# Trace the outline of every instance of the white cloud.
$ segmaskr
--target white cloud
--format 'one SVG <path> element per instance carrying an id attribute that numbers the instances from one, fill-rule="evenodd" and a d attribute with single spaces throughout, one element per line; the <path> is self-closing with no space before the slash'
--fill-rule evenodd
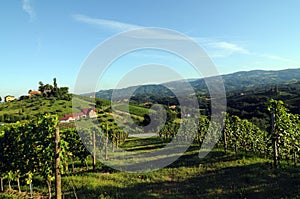
<path id="1" fill-rule="evenodd" d="M 256 53 L 249 50 L 235 43 L 233 43 L 225 41 L 216 41 L 218 40 L 212 38 L 208 38 L 194 37 L 195 40 L 206 50 L 210 57 L 215 58 L 225 58 L 230 56 L 234 54 L 238 54 L 252 56 L 252 57 L 261 58 L 278 61 L 279 62 L 291 63 L 295 64 L 294 60 L 292 60 L 279 56 L 267 53 Z"/>
<path id="2" fill-rule="evenodd" d="M 261 57 L 274 60 L 284 62 L 292 63 L 295 61 L 286 58 L 275 55 L 267 54 L 260 54 L 262 55 L 258 55 Z"/>
<path id="3" fill-rule="evenodd" d="M 88 24 L 95 25 L 102 28 L 116 32 L 126 31 L 141 28 L 136 34 L 127 35 L 133 38 L 146 39 L 168 40 L 185 40 L 188 39 L 183 37 L 175 35 L 171 32 L 169 32 L 165 29 L 156 29 L 158 28 L 152 29 L 141 29 L 146 27 L 122 22 L 113 20 L 109 20 L 97 18 L 93 18 L 85 15 L 77 14 L 71 16 L 77 21 Z"/>
<path id="4" fill-rule="evenodd" d="M 275 60 L 283 62 L 288 62 L 292 63 L 293 61 L 282 57 L 269 54 L 260 54 L 252 52 L 240 45 L 235 43 L 226 41 L 218 40 L 214 38 L 194 37 L 187 37 L 187 38 L 175 35 L 163 29 L 160 30 L 156 29 L 151 30 L 149 29 L 142 29 L 135 35 L 131 34 L 130 37 L 140 38 L 145 39 L 152 39 L 157 41 L 168 40 L 176 41 L 185 40 L 189 38 L 193 39 L 196 42 L 207 51 L 208 55 L 212 58 L 226 58 L 232 55 L 237 54 L 258 57 Z M 84 23 L 98 26 L 105 29 L 117 32 L 125 31 L 139 28 L 143 28 L 145 26 L 141 26 L 127 23 L 119 22 L 119 21 L 94 18 L 85 15 L 77 14 L 72 16 L 75 20 Z M 22 0 L 27 2 L 30 0 Z M 141 33 L 144 31 L 143 35 Z"/>
<path id="5" fill-rule="evenodd" d="M 211 51 L 212 57 L 227 57 L 233 54 L 240 54 L 249 55 L 250 53 L 248 50 L 236 44 L 224 41 L 214 41 L 206 44 L 209 52 Z"/>
<path id="6" fill-rule="evenodd" d="M 226 41 L 219 40 L 214 38 L 200 37 L 191 37 L 203 48 L 204 48 L 211 58 L 225 58 L 230 56 L 234 54 L 251 55 L 251 52 L 247 49 L 238 44 Z"/>
<path id="7" fill-rule="evenodd" d="M 73 18 L 78 21 L 81 22 L 94 25 L 97 25 L 101 27 L 115 31 L 124 31 L 132 29 L 140 28 L 140 26 L 135 25 L 126 23 L 118 22 L 119 21 L 107 20 L 103 19 L 93 18 L 83 15 L 73 15 Z"/>
<path id="8" fill-rule="evenodd" d="M 80 14 L 75 14 L 71 16 L 76 20 L 76 21 L 91 25 L 93 25 L 109 30 L 116 32 L 118 32 L 130 30 L 140 28 L 145 28 L 145 26 L 141 26 L 133 24 L 121 22 L 119 21 L 96 18 L 95 18 Z M 138 38 L 143 39 L 148 39 L 171 40 L 185 40 L 189 38 L 185 38 L 171 33 L 162 28 L 161 30 L 157 29 L 149 30 L 151 29 L 142 29 L 136 34 L 131 34 L 130 37 Z M 234 44 L 233 44 L 226 42 L 219 42 L 213 41 L 209 39 L 198 37 L 189 37 L 190 38 L 197 42 L 201 44 L 205 41 L 204 43 L 208 44 L 211 47 L 215 48 L 222 49 L 226 48 L 226 50 L 235 51 L 242 51 L 241 47 L 240 49 Z"/>
<path id="9" fill-rule="evenodd" d="M 22 9 L 30 16 L 30 20 L 34 20 L 35 16 L 35 12 L 32 6 L 31 7 L 31 3 L 30 0 L 22 0 Z"/>

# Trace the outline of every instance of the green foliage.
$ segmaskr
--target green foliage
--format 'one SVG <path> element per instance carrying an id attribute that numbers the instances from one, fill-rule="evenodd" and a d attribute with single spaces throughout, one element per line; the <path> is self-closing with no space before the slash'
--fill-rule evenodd
<path id="1" fill-rule="evenodd" d="M 75 128 L 66 128 L 61 131 L 61 138 L 66 144 L 67 142 L 67 149 L 65 154 L 67 154 L 71 159 L 73 165 L 74 159 L 77 159 L 81 161 L 81 163 L 85 163 L 84 162 L 90 153 L 88 152 L 86 148 L 83 144 L 79 135 L 79 134 Z M 65 162 L 69 160 L 67 159 L 66 159 Z"/>
<path id="2" fill-rule="evenodd" d="M 260 129 L 254 124 L 245 119 L 240 119 L 239 117 L 235 116 L 231 116 L 227 115 L 227 119 L 226 117 L 224 132 L 227 138 L 227 144 L 228 148 L 234 150 L 237 154 L 239 150 L 240 151 L 247 153 L 251 152 L 249 153 L 260 155 L 266 155 L 267 150 L 268 152 L 268 147 L 267 142 L 268 144 L 267 132 Z"/>
<path id="3" fill-rule="evenodd" d="M 1 127 L 0 142 L 1 149 L 0 150 L 0 174 L 7 178 L 9 182 L 13 180 L 17 180 L 20 178 L 26 178 L 27 183 L 32 183 L 32 176 L 38 175 L 42 176 L 49 186 L 49 191 L 51 194 L 51 183 L 54 179 L 55 144 L 54 135 L 59 122 L 57 116 L 46 115 L 37 120 L 24 123 L 17 123 Z M 62 162 L 65 163 L 67 156 L 66 152 L 68 149 L 68 143 L 62 139 L 61 144 L 61 150 L 60 154 L 62 158 Z"/>
<path id="4" fill-rule="evenodd" d="M 57 99 L 65 100 L 69 100 L 71 99 L 71 95 L 69 93 L 69 88 L 67 87 L 58 87 L 57 81 L 55 77 L 53 80 L 53 85 L 48 84 L 44 85 L 45 84 L 41 81 L 40 80 L 38 89 L 42 94 L 43 97 L 47 97 L 47 98 L 51 97 L 55 97 Z"/>
<path id="5" fill-rule="evenodd" d="M 291 113 L 289 113 L 288 109 L 285 107 L 283 101 L 278 100 L 274 100 L 272 99 L 268 108 L 269 111 L 275 115 L 274 122 L 275 122 L 274 127 L 274 132 L 272 132 L 271 138 L 276 140 L 276 144 L 278 145 L 279 157 L 281 159 L 292 160 L 290 159 L 296 158 L 295 155 L 299 155 L 300 149 L 300 123 L 299 116 Z"/>

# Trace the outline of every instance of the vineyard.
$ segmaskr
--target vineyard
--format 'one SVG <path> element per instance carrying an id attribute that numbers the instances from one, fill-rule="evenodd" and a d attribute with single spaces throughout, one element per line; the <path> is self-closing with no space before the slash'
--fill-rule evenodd
<path id="1" fill-rule="evenodd" d="M 153 137 L 149 140 L 155 141 L 150 148 L 146 148 L 148 141 L 139 146 L 140 140 L 135 141 L 127 138 L 127 134 L 114 123 L 112 116 L 106 113 L 106 118 L 99 116 L 93 123 L 100 121 L 98 127 L 84 127 L 77 129 L 73 127 L 60 127 L 57 115 L 46 114 L 37 120 L 32 120 L 4 125 L 0 130 L 0 176 L 1 180 L 0 191 L 8 193 L 19 192 L 19 196 L 51 198 L 57 191 L 57 173 L 62 176 L 62 192 L 71 198 L 78 197 L 73 184 L 80 186 L 75 182 L 66 182 L 70 180 L 78 180 L 77 175 L 89 175 L 85 172 L 90 170 L 91 165 L 94 172 L 99 173 L 108 172 L 112 174 L 116 172 L 97 162 L 97 158 L 115 161 L 112 157 L 118 147 L 135 152 L 149 152 L 163 147 L 173 138 L 184 140 L 190 138 L 194 140 L 192 147 L 185 153 L 189 154 L 193 151 L 193 167 L 197 168 L 201 165 L 206 164 L 204 160 L 201 164 L 195 159 L 204 140 L 212 142 L 219 139 L 212 154 L 216 153 L 221 154 L 221 159 L 228 156 L 232 158 L 246 157 L 262 158 L 258 161 L 267 162 L 272 161 L 273 169 L 284 168 L 290 165 L 297 167 L 297 160 L 300 150 L 300 121 L 298 115 L 290 113 L 281 101 L 271 100 L 268 108 L 272 122 L 271 129 L 262 130 L 248 120 L 227 114 L 223 131 L 220 124 L 210 123 L 208 117 L 204 116 L 199 117 L 199 126 L 184 120 L 180 123 L 168 121 L 159 132 L 156 141 Z M 120 197 L 111 192 L 105 192 L 99 193 L 97 197 L 111 198 Z M 173 164 L 184 165 L 188 163 L 181 158 Z M 152 173 L 149 181 L 156 179 L 158 174 Z M 140 114 L 146 114 L 145 109 L 135 109 Z M 177 133 L 181 124 L 183 133 L 178 137 Z M 133 163 L 142 161 L 137 159 L 132 159 Z M 143 174 L 127 174 L 136 177 Z M 163 169 L 159 172 L 171 172 Z M 55 136 L 59 133 L 60 140 Z M 57 166 L 57 157 L 60 158 Z M 127 181 L 131 176 L 126 176 Z M 197 132 L 194 138 L 193 132 Z M 47 195 L 43 187 L 46 187 Z M 87 193 L 79 191 L 83 195 Z"/>
<path id="2" fill-rule="evenodd" d="M 66 128 L 60 131 L 58 117 L 54 115 L 46 115 L 37 121 L 34 121 L 22 123 L 17 122 L 17 123 L 1 127 L 0 140 L 1 151 L 0 154 L 1 163 L 0 167 L 1 175 L 0 174 L 1 182 L 1 191 L 4 192 L 4 181 L 8 182 L 8 191 L 12 190 L 11 182 L 16 180 L 18 189 L 21 194 L 21 185 L 28 185 L 32 197 L 32 185 L 35 179 L 42 178 L 47 186 L 49 197 L 52 198 L 53 182 L 56 176 L 54 176 L 56 167 L 55 160 L 56 156 L 60 156 L 59 172 L 64 175 L 70 173 L 70 170 L 74 171 L 74 160 L 79 161 L 81 165 L 87 165 L 88 159 L 90 157 L 90 153 L 83 144 L 79 135 L 84 136 L 85 139 L 89 139 L 90 135 L 97 132 L 97 138 L 105 140 L 112 139 L 112 144 L 116 145 L 124 142 L 126 136 L 123 132 L 110 129 L 106 129 L 106 134 L 100 129 L 84 129 L 78 130 L 74 128 Z M 56 140 L 55 135 L 58 130 L 60 135 L 59 144 L 59 150 L 57 155 L 56 155 L 55 146 Z M 71 165 L 70 169 L 68 165 Z M 105 147 L 110 147 L 106 145 Z"/>

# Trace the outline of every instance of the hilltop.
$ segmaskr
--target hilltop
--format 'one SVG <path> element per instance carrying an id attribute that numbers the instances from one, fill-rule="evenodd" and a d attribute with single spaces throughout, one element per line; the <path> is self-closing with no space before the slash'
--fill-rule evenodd
<path id="1" fill-rule="evenodd" d="M 287 70 L 269 71 L 262 70 L 244 71 L 238 72 L 221 76 L 224 82 L 225 89 L 227 93 L 231 92 L 242 91 L 247 91 L 255 89 L 273 86 L 279 84 L 289 84 L 296 83 L 300 81 L 300 69 L 285 69 Z M 153 84 L 149 85 L 135 86 L 121 89 L 117 89 L 118 91 L 118 98 L 122 99 L 126 98 L 129 94 L 134 92 L 135 97 L 144 95 L 145 94 L 156 96 L 169 97 L 174 97 L 173 91 L 176 90 L 182 92 L 186 91 L 182 84 L 182 80 L 179 81 L 174 81 L 155 85 Z M 205 83 L 205 79 L 201 78 L 202 79 L 193 79 L 187 80 L 192 86 L 196 93 L 201 94 L 208 94 L 207 88 Z M 110 99 L 112 94 L 114 90 L 110 89 L 108 90 L 101 90 L 95 93 L 95 97 L 103 99 Z M 208 80 L 214 80 L 215 77 L 209 77 Z"/>
<path id="2" fill-rule="evenodd" d="M 80 113 L 83 109 L 96 108 L 97 119 L 99 123 L 106 123 L 111 129 L 120 129 L 115 122 L 114 117 L 120 117 L 122 114 L 121 123 L 121 127 L 130 131 L 130 126 L 129 119 L 133 119 L 136 124 L 140 125 L 144 125 L 144 116 L 149 114 L 149 107 L 140 106 L 132 104 L 129 107 L 129 114 L 124 103 L 120 103 L 112 104 L 117 112 L 119 114 L 113 114 L 111 107 L 111 102 L 107 100 L 97 99 L 68 93 L 68 87 L 59 87 L 58 88 L 55 77 L 53 85 L 45 84 L 40 81 L 38 89 L 29 91 L 27 96 L 22 96 L 18 99 L 13 100 L 8 102 L 0 103 L 0 123 L 13 123 L 19 121 L 24 121 L 35 120 L 48 113 L 49 114 L 56 115 L 60 118 L 62 118 L 66 115 L 72 115 L 72 113 Z M 65 127 L 69 126 L 74 127 L 74 123 L 72 122 Z M 150 113 L 156 113 L 152 109 Z"/>

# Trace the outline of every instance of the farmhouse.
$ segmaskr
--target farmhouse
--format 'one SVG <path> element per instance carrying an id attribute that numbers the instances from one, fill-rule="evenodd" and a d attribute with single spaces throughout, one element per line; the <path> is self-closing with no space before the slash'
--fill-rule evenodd
<path id="1" fill-rule="evenodd" d="M 68 123 L 68 122 L 82 119 L 95 118 L 97 117 L 96 108 L 83 108 L 81 112 L 68 114 L 65 114 L 65 116 L 61 118 L 59 118 L 60 122 L 63 122 Z"/>
<path id="2" fill-rule="evenodd" d="M 97 117 L 96 108 L 83 108 L 82 111 L 83 115 L 84 115 L 89 118 L 96 118 Z"/>

